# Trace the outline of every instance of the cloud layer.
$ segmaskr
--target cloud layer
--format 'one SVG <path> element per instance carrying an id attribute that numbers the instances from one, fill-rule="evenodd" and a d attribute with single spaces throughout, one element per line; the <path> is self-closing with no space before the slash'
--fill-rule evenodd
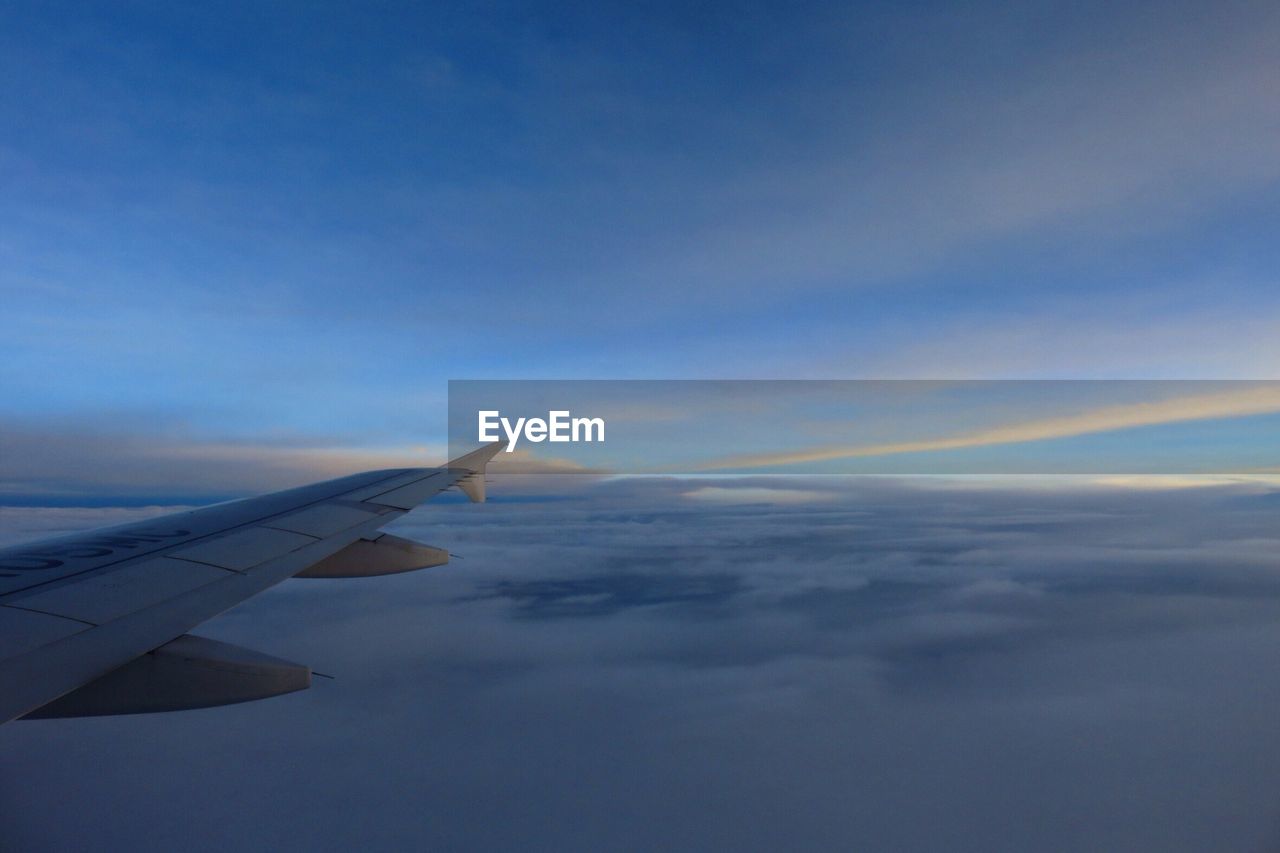
<path id="1" fill-rule="evenodd" d="M 34 850 L 74 847 L 343 849 L 432 848 L 570 850 L 682 848 L 966 850 L 1263 849 L 1280 840 L 1280 735 L 1271 712 L 1280 698 L 1280 583 L 1275 494 L 1258 485 L 1172 491 L 920 488 L 895 480 L 741 479 L 703 483 L 653 479 L 598 483 L 580 495 L 428 507 L 403 521 L 399 531 L 461 554 L 448 568 L 382 579 L 288 583 L 203 626 L 202 633 L 308 663 L 339 678 L 304 693 L 249 705 L 166 716 L 14 724 L 1 728 L 0 816 L 11 844 Z M 687 498 L 702 487 L 743 491 L 745 505 Z M 767 485 L 813 496 L 804 502 L 763 501 Z"/>

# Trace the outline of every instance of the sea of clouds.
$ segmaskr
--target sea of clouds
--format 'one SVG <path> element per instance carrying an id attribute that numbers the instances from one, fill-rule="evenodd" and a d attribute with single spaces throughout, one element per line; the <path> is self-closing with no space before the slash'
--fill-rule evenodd
<path id="1" fill-rule="evenodd" d="M 456 552 L 448 567 L 381 579 L 288 582 L 202 626 L 198 633 L 306 663 L 337 678 L 280 699 L 180 714 L 7 724 L 0 729 L 0 817 L 6 849 L 523 849 L 566 851 L 675 849 L 966 850 L 1270 849 L 1280 841 L 1280 496 L 1260 484 L 1165 488 L 829 478 L 582 479 L 552 488 L 491 486 L 490 504 L 431 504 L 400 521 L 394 531 Z M 160 509 L 4 509 L 0 513 L 3 542 L 144 516 Z"/>

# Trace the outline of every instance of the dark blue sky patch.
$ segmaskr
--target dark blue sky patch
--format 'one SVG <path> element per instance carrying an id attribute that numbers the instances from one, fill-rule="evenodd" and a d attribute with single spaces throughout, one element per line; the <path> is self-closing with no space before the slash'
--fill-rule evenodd
<path id="1" fill-rule="evenodd" d="M 747 589 L 740 576 L 727 574 L 684 574 L 651 572 L 602 575 L 560 580 L 509 581 L 492 584 L 473 596 L 461 600 L 506 600 L 512 604 L 514 614 L 521 618 L 546 619 L 610 616 L 629 610 L 654 607 L 671 608 L 684 619 L 692 612 L 711 613 Z"/>

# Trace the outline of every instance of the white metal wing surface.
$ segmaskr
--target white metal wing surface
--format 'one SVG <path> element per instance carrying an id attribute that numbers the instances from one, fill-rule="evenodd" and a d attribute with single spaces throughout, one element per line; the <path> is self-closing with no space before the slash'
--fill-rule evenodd
<path id="1" fill-rule="evenodd" d="M 379 532 L 382 527 L 444 490 L 456 485 L 474 501 L 484 501 L 484 466 L 503 445 L 499 441 L 439 467 L 374 471 L 130 524 L 0 550 L 0 723 L 22 716 L 43 717 L 137 713 L 219 705 L 276 695 L 309 686 L 311 673 L 307 667 L 185 633 L 198 624 L 289 577 L 347 577 L 401 572 L 448 562 L 448 552 Z"/>

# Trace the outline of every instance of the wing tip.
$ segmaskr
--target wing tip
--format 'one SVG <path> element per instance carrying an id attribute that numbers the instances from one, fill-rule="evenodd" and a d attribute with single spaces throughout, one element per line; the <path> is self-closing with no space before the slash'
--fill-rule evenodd
<path id="1" fill-rule="evenodd" d="M 459 480 L 458 485 L 473 503 L 481 503 L 485 501 L 485 481 L 484 477 L 486 466 L 493 457 L 507 445 L 506 440 L 500 440 L 478 448 L 451 461 L 446 465 L 450 469 L 466 471 L 466 476 Z"/>

